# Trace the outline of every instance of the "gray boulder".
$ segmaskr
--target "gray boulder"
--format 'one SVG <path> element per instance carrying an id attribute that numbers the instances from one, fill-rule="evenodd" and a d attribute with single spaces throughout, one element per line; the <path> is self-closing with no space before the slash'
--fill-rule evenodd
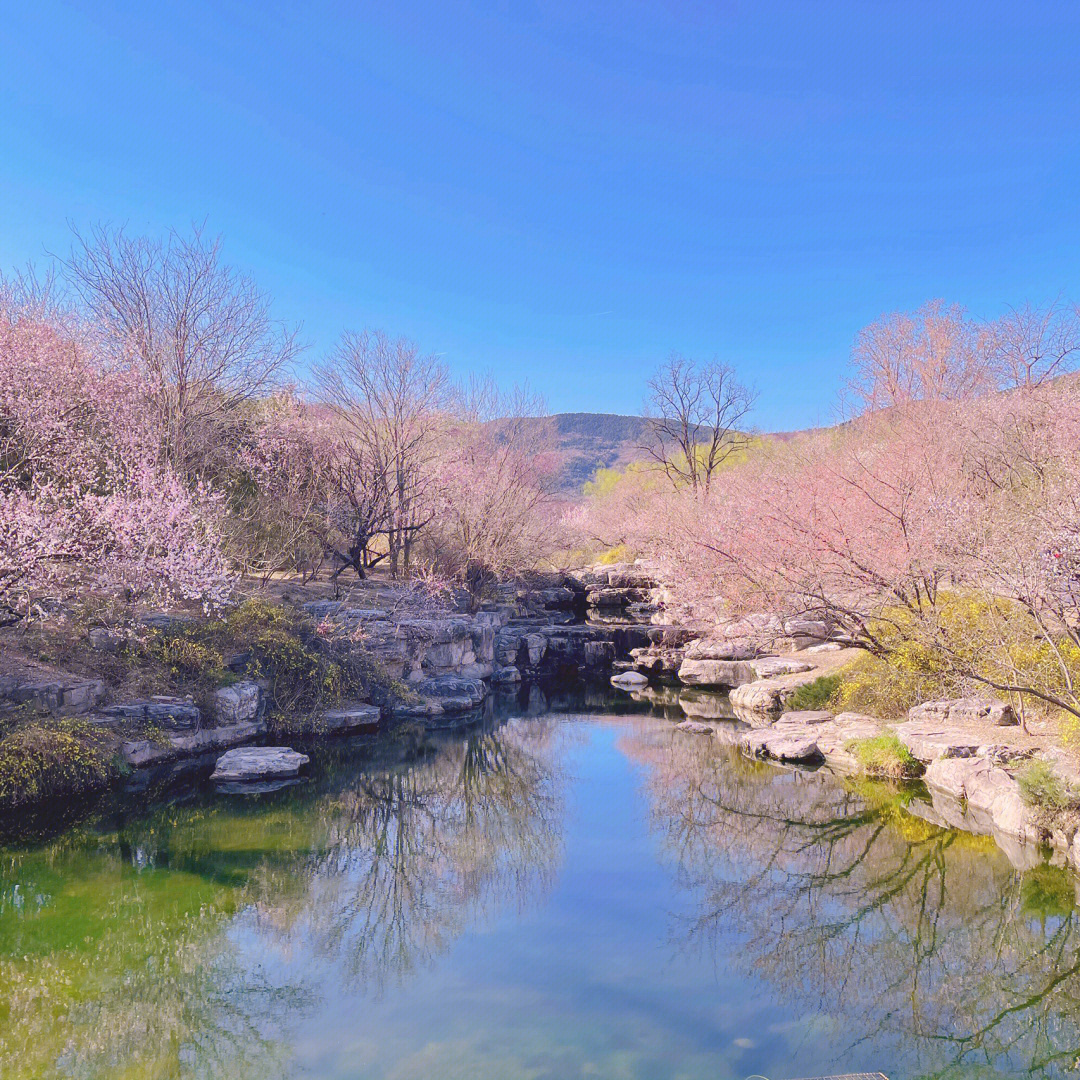
<path id="1" fill-rule="evenodd" d="M 251 720 L 259 715 L 261 703 L 261 690 L 258 684 L 248 679 L 220 689 L 214 692 L 212 710 L 217 724 L 228 724 Z"/>
<path id="2" fill-rule="evenodd" d="M 296 776 L 302 767 L 309 763 L 309 757 L 290 748 L 289 747 L 245 747 L 228 751 L 219 758 L 211 776 L 211 780 L 234 782 L 280 779 Z"/>
<path id="3" fill-rule="evenodd" d="M 759 678 L 751 664 L 746 661 L 698 658 L 685 658 L 678 670 L 678 679 L 687 686 L 732 688 L 754 681 Z"/>

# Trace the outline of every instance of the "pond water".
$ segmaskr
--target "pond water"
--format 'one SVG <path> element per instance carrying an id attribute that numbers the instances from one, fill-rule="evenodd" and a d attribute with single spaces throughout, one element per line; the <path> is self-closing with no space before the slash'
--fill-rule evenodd
<path id="1" fill-rule="evenodd" d="M 604 706 L 525 717 L 512 701 L 479 726 L 463 732 L 342 741 L 316 750 L 311 779 L 258 796 L 225 796 L 205 786 L 149 794 L 136 809 L 129 799 L 47 840 L 10 842 L 0 849 L 0 1077 L 301 1077 L 388 1080 L 726 1080 L 756 1074 L 773 1079 L 881 1069 L 893 1080 L 918 1077 L 1072 1076 L 1080 1053 L 1080 924 L 1072 875 L 1048 864 L 1018 873 L 990 841 L 939 828 L 917 816 L 919 794 L 746 761 L 721 741 L 677 732 L 669 717 Z"/>

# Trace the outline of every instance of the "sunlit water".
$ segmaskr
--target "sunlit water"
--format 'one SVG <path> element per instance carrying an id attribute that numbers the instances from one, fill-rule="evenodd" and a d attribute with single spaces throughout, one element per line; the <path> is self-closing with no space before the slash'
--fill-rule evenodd
<path id="1" fill-rule="evenodd" d="M 937 828 L 908 809 L 912 793 L 747 762 L 717 740 L 685 734 L 658 716 L 579 713 L 516 718 L 508 716 L 456 734 L 340 742 L 318 752 L 308 782 L 262 796 L 221 796 L 208 787 L 119 816 L 113 809 L 50 840 L 0 848 L 0 1077 L 366 1077 L 375 1080 L 725 1080 L 759 1074 L 773 1079 L 882 1069 L 894 1080 L 917 1077 L 1069 1076 L 1080 1052 L 1080 928 L 1071 875 L 1049 864 L 1018 874 L 989 841 Z"/>

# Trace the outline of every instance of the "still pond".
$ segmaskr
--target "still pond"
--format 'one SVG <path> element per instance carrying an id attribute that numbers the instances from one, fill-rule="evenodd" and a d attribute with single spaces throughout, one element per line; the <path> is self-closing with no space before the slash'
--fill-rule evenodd
<path id="1" fill-rule="evenodd" d="M 321 744 L 305 782 L 260 794 L 222 794 L 202 781 L 117 797 L 73 825 L 30 839 L 11 835 L 0 847 L 0 1076 L 7 1078 L 317 1078 L 321 1080 L 734 1080 L 881 1070 L 891 1078 L 1072 1077 L 1080 1059 L 1080 917 L 1072 874 L 1045 862 L 1018 872 L 991 841 L 939 827 L 920 815 L 921 792 L 747 761 L 720 739 L 678 732 L 670 716 L 602 698 L 551 703 L 510 700 L 477 725 L 456 732 L 396 734 Z"/>

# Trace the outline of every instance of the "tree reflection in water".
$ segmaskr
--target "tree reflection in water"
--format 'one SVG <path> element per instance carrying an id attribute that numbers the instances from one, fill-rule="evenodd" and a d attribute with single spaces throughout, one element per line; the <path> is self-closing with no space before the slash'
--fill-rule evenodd
<path id="1" fill-rule="evenodd" d="M 551 760 L 552 724 L 520 721 L 421 746 L 418 756 L 389 744 L 364 765 L 347 749 L 311 783 L 258 799 L 223 799 L 208 793 L 188 804 L 167 806 L 125 824 L 89 823 L 49 843 L 0 850 L 0 1076 L 13 1079 L 58 1075 L 82 1077 L 233 1077 L 282 1075 L 288 1054 L 287 1030 L 336 988 L 280 980 L 234 940 L 248 931 L 259 936 L 268 957 L 303 948 L 333 959 L 360 991 L 370 991 L 437 956 L 464 928 L 505 907 L 541 898 L 560 856 L 560 788 Z"/>
<path id="2" fill-rule="evenodd" d="M 748 760 L 718 742 L 640 725 L 623 739 L 623 750 L 647 766 L 652 821 L 682 883 L 703 898 L 695 917 L 674 927 L 683 947 L 709 951 L 768 979 L 796 1011 L 831 1014 L 838 1060 L 866 1043 L 898 1073 L 923 1076 L 1064 1075 L 1080 1065 L 1080 923 L 1071 871 L 1046 864 L 1023 873 L 1014 870 L 990 840 L 942 828 L 918 816 L 919 796 L 884 785 L 837 778 L 827 773 L 791 772 Z"/>

